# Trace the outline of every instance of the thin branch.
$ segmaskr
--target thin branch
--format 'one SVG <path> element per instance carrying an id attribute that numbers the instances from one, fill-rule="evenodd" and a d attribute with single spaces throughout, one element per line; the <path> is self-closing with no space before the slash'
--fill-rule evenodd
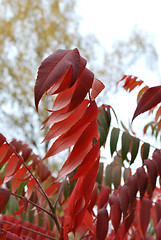
<path id="1" fill-rule="evenodd" d="M 34 179 L 41 191 L 41 194 L 45 197 L 46 201 L 47 201 L 52 213 L 51 213 L 50 217 L 51 215 L 51 217 L 54 221 L 56 225 L 58 232 L 60 232 L 60 224 L 57 217 L 56 213 L 56 209 L 54 208 L 52 203 L 51 201 L 44 190 L 43 189 L 41 185 L 37 179 L 33 174 L 29 167 L 28 167 L 24 161 L 23 160 L 23 164 Z M 15 154 L 19 157 L 21 156 L 15 151 Z M 10 145 L 7 141 L 5 142 L 9 145 Z"/>
<path id="2" fill-rule="evenodd" d="M 62 183 L 59 190 L 57 198 L 55 201 L 54 206 L 53 205 L 54 210 L 56 210 L 56 206 L 60 198 L 61 194 L 63 190 L 63 183 Z"/>
<path id="3" fill-rule="evenodd" d="M 29 231 L 42 236 L 48 238 L 52 240 L 56 240 L 56 239 L 48 235 L 42 233 L 29 228 L 25 227 L 22 225 L 21 224 L 22 229 Z M 2 221 L 5 223 L 11 225 L 16 225 L 13 223 L 9 222 L 5 220 Z M 7 232 L 5 230 L 1 229 L 2 230 L 5 232 Z"/>
<path id="4" fill-rule="evenodd" d="M 46 209 L 31 201 L 26 198 L 27 201 L 32 205 L 38 208 L 44 212 L 45 212 L 52 217 L 52 213 L 47 210 Z M 10 194 L 21 199 L 25 198 L 23 197 L 22 196 L 15 193 L 10 192 L 12 193 Z"/>
<path id="5" fill-rule="evenodd" d="M 43 189 L 41 185 L 34 175 L 33 174 L 29 167 L 24 163 L 26 162 L 23 162 L 23 164 L 27 169 L 31 175 L 35 180 L 41 191 L 47 201 L 49 206 L 51 210 L 52 211 L 51 216 L 55 223 L 59 232 L 60 232 L 60 225 L 56 215 L 56 210 L 55 210 L 51 201 L 44 190 Z"/>

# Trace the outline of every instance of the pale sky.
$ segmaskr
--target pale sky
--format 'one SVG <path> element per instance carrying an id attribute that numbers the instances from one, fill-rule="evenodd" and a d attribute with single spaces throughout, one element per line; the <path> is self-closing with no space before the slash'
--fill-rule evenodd
<path id="1" fill-rule="evenodd" d="M 126 39 L 134 27 L 137 26 L 141 29 L 146 30 L 153 35 L 156 42 L 158 48 L 161 50 L 160 42 L 161 38 L 160 26 L 161 22 L 161 0 L 134 0 L 136 1 L 130 0 L 84 0 L 78 0 L 79 12 L 78 12 L 83 19 L 82 23 L 81 30 L 85 34 L 90 32 L 95 34 L 99 39 L 105 47 L 107 47 L 112 44 L 114 39 Z"/>
<path id="2" fill-rule="evenodd" d="M 111 48 L 114 41 L 118 39 L 124 40 L 128 39 L 131 31 L 136 27 L 139 29 L 147 31 L 150 36 L 152 37 L 154 46 L 155 46 L 158 52 L 159 58 L 161 59 L 161 0 L 134 0 L 98 0 L 78 0 L 78 14 L 82 17 L 81 26 L 81 33 L 85 35 L 89 33 L 94 33 L 100 42 L 107 50 Z M 131 119 L 135 109 L 136 105 L 136 95 L 133 97 L 122 89 L 119 94 L 114 98 L 111 97 L 111 102 L 118 115 L 119 119 L 123 121 L 126 126 Z M 145 67 L 141 66 L 137 66 L 136 71 L 136 77 L 140 72 L 140 76 L 149 81 L 152 85 L 156 85 L 161 82 L 160 77 L 156 76 L 156 74 L 148 71 Z M 145 124 L 144 117 L 147 117 L 144 115 L 142 115 L 136 119 L 133 124 L 134 130 L 141 129 Z M 159 147 L 160 143 L 150 139 L 151 144 Z M 161 60 L 159 62 L 159 69 L 161 69 Z M 146 136 L 145 140 L 150 140 Z M 141 133 L 139 137 L 143 138 Z"/>

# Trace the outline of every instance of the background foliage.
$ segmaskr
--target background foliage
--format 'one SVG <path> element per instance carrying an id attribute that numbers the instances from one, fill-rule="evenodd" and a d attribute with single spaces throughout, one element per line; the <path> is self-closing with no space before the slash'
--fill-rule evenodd
<path id="1" fill-rule="evenodd" d="M 0 60 L 1 70 L 0 87 L 1 95 L 0 99 L 1 105 L 1 129 L 7 128 L 10 132 L 10 136 L 17 138 L 20 134 L 22 139 L 35 148 L 36 148 L 39 154 L 44 154 L 48 148 L 48 143 L 43 145 L 39 145 L 46 133 L 45 131 L 39 131 L 41 123 L 48 113 L 42 109 L 51 107 L 51 101 L 43 100 L 41 104 L 41 112 L 38 117 L 34 112 L 33 88 L 37 67 L 44 58 L 49 54 L 59 48 L 64 48 L 69 49 L 74 47 L 78 47 L 82 55 L 88 59 L 91 68 L 97 73 L 97 77 L 105 79 L 106 89 L 106 98 L 109 94 L 109 90 L 118 79 L 120 79 L 127 69 L 132 65 L 134 65 L 141 56 L 145 56 L 145 59 L 150 60 L 149 66 L 155 66 L 157 59 L 157 54 L 155 48 L 152 44 L 148 34 L 136 29 L 131 34 L 129 38 L 126 42 L 116 41 L 112 50 L 108 52 L 103 49 L 94 36 L 90 36 L 82 37 L 79 31 L 79 26 L 80 20 L 77 9 L 77 3 L 75 0 L 69 1 L 63 0 L 59 1 L 57 0 L 44 2 L 43 0 L 29 1 L 22 1 L 0 0 L 0 10 L 1 14 L 0 19 Z M 98 66 L 98 58 L 102 52 L 103 63 Z"/>

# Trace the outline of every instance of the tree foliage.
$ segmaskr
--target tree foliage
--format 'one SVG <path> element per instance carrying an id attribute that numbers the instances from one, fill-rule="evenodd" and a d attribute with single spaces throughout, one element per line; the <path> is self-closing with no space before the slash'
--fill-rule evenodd
<path id="1" fill-rule="evenodd" d="M 0 239 L 99 239 L 103 240 L 114 239 L 160 239 L 161 211 L 159 180 L 161 176 L 161 153 L 160 149 L 155 149 L 151 158 L 148 158 L 149 147 L 148 143 L 144 143 L 139 147 L 141 141 L 126 131 L 122 131 L 118 128 L 110 126 L 111 118 L 111 107 L 107 105 L 97 106 L 95 99 L 105 87 L 86 66 L 87 62 L 76 48 L 72 50 L 57 50 L 43 61 L 39 68 L 34 91 L 35 95 L 35 105 L 38 112 L 39 103 L 45 94 L 51 96 L 57 94 L 50 114 L 43 123 L 45 127 L 50 126 L 44 141 L 52 140 L 53 143 L 43 159 L 39 158 L 28 145 L 14 139 L 9 143 L 4 136 L 0 133 L 0 210 L 2 214 L 0 218 Z M 159 87 L 147 88 L 140 98 L 134 115 L 133 120 L 139 115 L 160 103 Z M 54 177 L 44 162 L 46 158 L 51 157 L 66 149 L 70 151 L 58 175 Z M 110 131 L 110 142 L 111 157 L 112 161 L 105 165 L 101 160 L 101 147 L 105 145 Z M 125 76 L 120 80 L 124 82 L 124 88 L 131 91 L 136 86 L 140 85 L 144 82 L 132 76 Z M 142 164 L 133 173 L 130 165 L 134 163 L 139 150 L 142 157 Z M 121 133 L 121 149 L 117 149 L 117 144 Z M 129 168 L 125 167 L 125 162 L 129 163 Z M 131 155 L 130 160 L 128 153 Z"/>
<path id="2" fill-rule="evenodd" d="M 41 132 L 39 131 L 42 120 L 48 116 L 48 112 L 44 111 L 44 108 L 50 109 L 51 102 L 44 98 L 41 102 L 41 107 L 39 115 L 35 115 L 33 95 L 34 80 L 37 67 L 44 58 L 49 54 L 59 48 L 69 49 L 77 46 L 80 50 L 81 54 L 89 60 L 89 63 L 93 63 L 93 59 L 97 59 L 96 52 L 100 51 L 100 47 L 96 48 L 96 40 L 94 36 L 82 37 L 79 31 L 79 20 L 75 10 L 76 4 L 75 0 L 68 1 L 64 0 L 45 1 L 41 0 L 30 1 L 26 0 L 22 1 L 16 0 L 0 0 L 0 9 L 1 13 L 0 20 L 0 62 L 1 68 L 0 72 L 1 76 L 0 84 L 1 98 L 0 96 L 1 110 L 1 127 L 11 129 L 10 135 L 15 138 L 20 134 L 27 143 L 37 148 L 38 151 L 44 154 L 48 148 L 48 142 L 46 142 L 45 149 L 41 150 L 43 147 L 38 144 L 43 139 L 46 134 L 46 130 Z M 152 59 L 149 66 L 156 63 L 157 54 L 154 47 L 146 34 L 139 31 L 134 31 L 130 37 L 126 42 L 121 41 L 117 41 L 114 46 L 112 52 L 105 52 L 103 48 L 104 64 L 97 69 L 98 74 L 103 73 L 108 82 L 107 86 L 111 87 L 111 83 L 119 79 L 129 66 L 133 65 L 140 56 L 144 55 L 148 55 L 148 59 Z M 13 132 L 13 125 L 15 130 Z"/>
<path id="3" fill-rule="evenodd" d="M 33 93 L 34 83 L 37 67 L 45 56 L 59 48 L 64 48 L 68 49 L 78 45 L 84 56 L 88 57 L 91 48 L 88 37 L 82 37 L 79 32 L 79 20 L 75 10 L 75 0 L 68 1 L 64 0 L 57 0 L 44 2 L 43 0 L 30 1 L 26 0 L 24 1 L 0 0 L 0 6 L 1 15 L 0 18 L 0 50 L 1 80 L 0 84 L 1 98 L 1 121 L 12 129 L 13 124 L 20 135 L 40 151 L 40 148 L 37 142 L 38 137 L 40 143 L 43 136 L 43 132 L 39 132 L 41 122 L 48 116 L 47 112 L 43 110 L 45 108 L 50 108 L 50 103 L 44 99 L 41 104 L 42 105 L 42 111 L 39 116 L 35 115 Z M 95 38 L 91 37 L 90 41 L 94 49 L 95 43 Z M 88 44 L 89 53 L 85 48 Z M 29 118 L 32 114 L 33 119 Z"/>

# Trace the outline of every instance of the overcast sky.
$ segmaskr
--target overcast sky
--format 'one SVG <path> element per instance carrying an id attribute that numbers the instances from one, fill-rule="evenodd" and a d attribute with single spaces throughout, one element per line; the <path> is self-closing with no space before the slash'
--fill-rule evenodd
<path id="1" fill-rule="evenodd" d="M 151 36 L 153 40 L 153 43 L 156 48 L 158 52 L 159 58 L 161 58 L 161 12 L 160 14 L 161 6 L 161 0 L 134 0 L 98 0 L 78 0 L 78 14 L 82 17 L 81 24 L 81 33 L 85 35 L 89 33 L 94 33 L 103 46 L 108 50 L 112 47 L 113 41 L 119 39 L 123 40 L 127 40 L 132 30 L 136 27 L 139 29 L 147 31 Z M 111 103 L 113 103 L 117 114 L 123 120 L 126 126 L 131 119 L 136 106 L 136 97 L 133 97 L 124 91 L 121 90 L 119 95 L 112 99 L 111 97 Z M 156 74 L 151 73 L 141 65 L 136 70 L 138 77 L 138 71 L 142 77 L 143 75 L 143 80 L 147 79 L 152 85 L 156 85 L 160 82 L 160 78 L 156 76 Z M 145 124 L 143 119 L 143 115 L 134 121 L 134 130 L 136 130 Z M 153 145 L 159 147 L 160 143 L 156 143 L 154 140 L 150 140 Z M 161 68 L 161 61 L 159 61 L 160 70 Z M 146 138 L 144 139 L 148 141 L 150 139 Z"/>
<path id="2" fill-rule="evenodd" d="M 157 47 L 161 52 L 161 46 L 160 42 L 161 38 L 160 30 L 161 16 L 160 12 L 161 6 L 161 0 L 134 0 L 136 1 L 130 0 L 97 0 L 79 0 L 78 3 L 80 16 L 82 16 L 83 22 L 82 20 L 81 31 L 86 34 L 90 32 L 95 34 L 99 38 L 102 43 L 107 48 L 113 43 L 114 39 L 127 39 L 130 32 L 136 25 L 141 29 L 147 30 L 151 34 L 153 35 L 156 42 Z"/>

